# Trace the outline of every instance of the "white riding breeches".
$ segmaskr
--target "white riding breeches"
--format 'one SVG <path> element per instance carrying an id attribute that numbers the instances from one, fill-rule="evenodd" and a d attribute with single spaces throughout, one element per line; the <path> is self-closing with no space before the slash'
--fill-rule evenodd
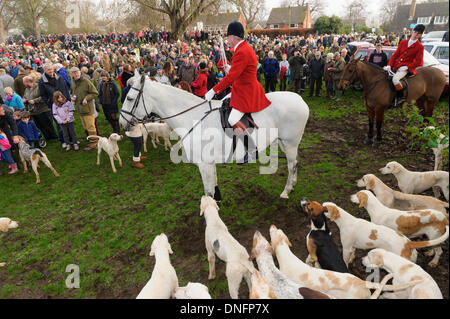
<path id="1" fill-rule="evenodd" d="M 228 121 L 231 126 L 235 125 L 243 116 L 246 113 L 243 113 L 233 108 L 232 109 L 229 116 Z"/>
<path id="2" fill-rule="evenodd" d="M 407 75 L 408 71 L 408 69 L 404 70 L 400 70 L 399 68 L 395 74 L 392 79 L 393 84 L 395 85 L 399 84 L 401 79 Z"/>

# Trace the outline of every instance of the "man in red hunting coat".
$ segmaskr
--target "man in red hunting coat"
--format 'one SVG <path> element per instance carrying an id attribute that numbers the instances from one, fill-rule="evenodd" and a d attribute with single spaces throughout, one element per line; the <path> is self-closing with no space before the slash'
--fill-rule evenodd
<path id="1" fill-rule="evenodd" d="M 241 135 L 246 131 L 246 127 L 240 120 L 245 113 L 251 113 L 261 111 L 272 103 L 265 96 L 264 89 L 258 81 L 256 76 L 258 60 L 254 51 L 244 39 L 244 28 L 240 22 L 235 21 L 230 23 L 227 29 L 228 45 L 234 49 L 231 66 L 227 75 L 205 95 L 205 99 L 209 101 L 213 98 L 215 94 L 219 94 L 232 85 L 230 104 L 232 108 L 228 121 L 233 128 L 237 135 Z M 246 163 L 248 159 L 248 153 L 243 161 Z"/>
<path id="2" fill-rule="evenodd" d="M 411 34 L 411 37 L 400 42 L 397 49 L 390 59 L 387 66 L 384 67 L 385 70 L 392 70 L 395 74 L 392 79 L 392 81 L 398 94 L 396 100 L 395 105 L 401 105 L 406 99 L 402 91 L 403 90 L 403 86 L 400 81 L 409 72 L 417 75 L 416 68 L 423 65 L 424 46 L 420 43 L 420 39 L 425 29 L 423 24 L 416 25 Z"/>

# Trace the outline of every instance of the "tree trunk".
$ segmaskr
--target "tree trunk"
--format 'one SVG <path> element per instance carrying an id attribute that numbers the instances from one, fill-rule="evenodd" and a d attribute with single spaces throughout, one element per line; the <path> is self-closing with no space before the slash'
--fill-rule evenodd
<path id="1" fill-rule="evenodd" d="M 177 38 L 179 38 L 179 34 L 181 30 L 180 29 L 181 24 L 179 20 L 180 19 L 177 19 L 176 15 L 172 15 L 174 16 L 169 16 L 170 18 L 171 29 L 172 37 Z"/>
<path id="2" fill-rule="evenodd" d="M 4 29 L 3 18 L 1 14 L 0 15 L 0 43 L 6 43 L 6 30 Z"/>
<path id="3" fill-rule="evenodd" d="M 39 17 L 36 17 L 32 20 L 34 20 L 33 27 L 35 36 L 38 42 L 39 44 L 40 42 L 40 38 L 41 34 L 40 30 Z"/>

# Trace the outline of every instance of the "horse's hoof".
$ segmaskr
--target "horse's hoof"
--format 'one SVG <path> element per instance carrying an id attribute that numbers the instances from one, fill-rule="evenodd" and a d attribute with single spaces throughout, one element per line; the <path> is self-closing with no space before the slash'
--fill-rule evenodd
<path id="1" fill-rule="evenodd" d="M 379 147 L 377 146 L 381 145 L 381 140 L 375 139 L 373 142 L 373 146 L 375 147 Z"/>
<path id="2" fill-rule="evenodd" d="M 287 199 L 289 199 L 287 192 L 284 191 L 280 196 L 280 198 Z"/>
<path id="3" fill-rule="evenodd" d="M 363 140 L 364 145 L 370 145 L 374 142 L 373 141 L 371 138 L 367 137 L 366 137 L 364 141 Z"/>

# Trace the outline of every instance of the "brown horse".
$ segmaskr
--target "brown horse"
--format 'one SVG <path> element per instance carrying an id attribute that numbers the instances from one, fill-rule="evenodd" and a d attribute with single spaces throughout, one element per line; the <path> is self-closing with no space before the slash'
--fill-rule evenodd
<path id="1" fill-rule="evenodd" d="M 339 86 L 340 89 L 344 89 L 356 79 L 360 80 L 363 86 L 363 91 L 364 103 L 368 112 L 369 120 L 369 130 L 367 138 L 364 140 L 364 144 L 368 145 L 373 143 L 375 147 L 381 143 L 382 137 L 381 130 L 383 122 L 385 110 L 389 107 L 396 93 L 390 87 L 390 80 L 388 80 L 387 72 L 375 64 L 361 61 L 352 57 L 348 64 L 345 67 Z M 417 75 L 406 79 L 408 87 L 407 103 L 415 101 L 424 116 L 431 117 L 435 105 L 438 101 L 443 91 L 446 81 L 444 73 L 440 70 L 429 66 L 425 67 L 417 68 Z M 377 137 L 373 142 L 373 132 L 374 118 L 376 118 Z"/>

